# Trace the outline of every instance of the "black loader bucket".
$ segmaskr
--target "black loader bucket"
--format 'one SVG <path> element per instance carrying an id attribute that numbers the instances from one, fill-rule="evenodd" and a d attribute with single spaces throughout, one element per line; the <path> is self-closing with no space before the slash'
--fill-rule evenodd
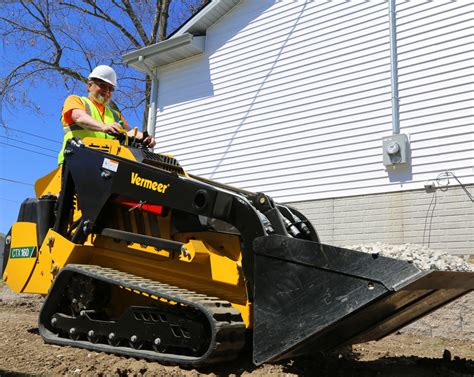
<path id="1" fill-rule="evenodd" d="M 379 339 L 386 336 L 474 289 L 474 272 L 462 272 L 422 271 L 409 262 L 281 236 L 273 235 L 255 239 L 254 322 L 253 353 L 254 363 L 258 365 L 262 363 L 305 354 L 311 351 L 326 351 L 341 345 L 358 343 Z"/>

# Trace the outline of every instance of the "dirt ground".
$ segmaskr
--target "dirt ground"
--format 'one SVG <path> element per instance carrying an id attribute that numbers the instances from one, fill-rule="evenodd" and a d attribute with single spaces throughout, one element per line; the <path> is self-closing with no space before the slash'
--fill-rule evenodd
<path id="1" fill-rule="evenodd" d="M 37 330 L 37 319 L 42 299 L 35 296 L 18 296 L 11 293 L 5 286 L 0 285 L 0 376 L 38 375 L 55 376 L 61 375 L 98 376 L 265 376 L 345 376 L 389 376 L 419 377 L 450 376 L 474 376 L 474 343 L 470 340 L 457 340 L 438 337 L 426 337 L 404 333 L 393 335 L 378 342 L 372 342 L 354 346 L 352 351 L 347 350 L 327 355 L 320 355 L 256 367 L 250 361 L 250 355 L 243 355 L 233 362 L 197 370 L 161 365 L 155 362 L 150 362 L 89 351 L 83 349 L 50 345 L 44 343 Z"/>

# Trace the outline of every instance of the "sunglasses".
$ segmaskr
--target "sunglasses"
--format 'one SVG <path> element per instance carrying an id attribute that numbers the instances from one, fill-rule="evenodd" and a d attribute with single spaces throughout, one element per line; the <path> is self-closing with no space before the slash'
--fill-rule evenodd
<path id="1" fill-rule="evenodd" d="M 102 90 L 107 90 L 111 92 L 114 92 L 115 88 L 112 86 L 104 82 L 94 81 L 93 81 L 95 85 L 96 85 Z"/>

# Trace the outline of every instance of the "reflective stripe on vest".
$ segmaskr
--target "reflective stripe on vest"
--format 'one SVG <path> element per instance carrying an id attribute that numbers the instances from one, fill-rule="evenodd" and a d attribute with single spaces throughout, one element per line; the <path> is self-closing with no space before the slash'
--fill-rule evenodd
<path id="1" fill-rule="evenodd" d="M 100 112 L 98 120 L 92 113 L 91 108 L 91 104 L 95 109 L 95 105 L 86 97 L 82 97 L 80 98 L 84 105 L 86 110 L 87 114 L 95 119 L 95 120 L 102 121 L 100 117 Z M 107 107 L 106 107 L 104 111 L 104 124 L 113 123 L 111 122 L 105 122 L 105 118 L 110 114 L 105 115 L 109 111 L 111 112 L 114 122 L 118 123 L 121 119 L 120 114 L 116 111 Z M 63 126 L 65 136 L 69 131 L 73 131 L 86 130 L 81 126 L 76 124 L 72 124 L 69 126 Z M 91 132 L 96 132 L 95 130 Z"/>
<path id="2" fill-rule="evenodd" d="M 83 139 L 86 137 L 92 137 L 106 139 L 113 139 L 114 137 L 103 132 L 90 130 L 82 127 L 76 124 L 71 124 L 73 125 L 63 127 L 64 131 L 63 145 L 58 157 L 58 164 L 62 164 L 64 160 L 64 156 L 63 154 L 67 140 L 76 137 Z M 87 114 L 91 116 L 94 119 L 105 124 L 117 122 L 121 119 L 120 114 L 116 111 L 105 106 L 103 120 L 98 109 L 88 97 L 79 97 L 85 108 Z M 62 120 L 64 122 L 63 117 Z"/>

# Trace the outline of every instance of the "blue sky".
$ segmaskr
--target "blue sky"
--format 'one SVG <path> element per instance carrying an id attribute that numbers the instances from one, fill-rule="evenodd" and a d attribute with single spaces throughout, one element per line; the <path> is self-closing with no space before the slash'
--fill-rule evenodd
<path id="1" fill-rule="evenodd" d="M 54 83 L 43 82 L 34 87 L 29 88 L 30 93 L 35 99 L 40 108 L 40 115 L 27 107 L 23 108 L 19 106 L 19 110 L 13 114 L 3 109 L 1 123 L 9 127 L 0 126 L 0 233 L 7 233 L 11 226 L 16 221 L 20 206 L 24 199 L 35 196 L 34 191 L 34 182 L 57 167 L 56 157 L 61 145 L 63 135 L 60 120 L 61 107 L 65 99 L 69 94 L 62 82 Z M 0 50 L 0 57 L 4 62 L 6 57 L 10 61 L 19 61 L 23 56 L 14 54 L 25 54 L 25 52 L 18 52 L 13 46 L 4 46 Z M 123 114 L 131 126 L 141 127 L 142 122 L 133 111 L 127 111 Z M 183 19 L 183 10 L 177 1 L 170 9 L 171 16 L 179 13 L 178 18 Z M 171 19 L 169 25 L 177 27 L 177 20 Z M 86 95 L 85 86 L 83 92 L 73 94 Z M 5 69 L 5 64 L 2 68 L 3 73 Z M 142 114 L 139 110 L 136 114 Z"/>
<path id="2" fill-rule="evenodd" d="M 43 115 L 38 114 L 27 108 L 21 110 L 16 114 L 3 113 L 3 119 L 9 128 L 0 127 L 0 233 L 7 233 L 12 224 L 16 221 L 20 205 L 25 198 L 35 197 L 34 186 L 35 181 L 57 167 L 57 154 L 61 146 L 63 134 L 60 119 L 60 113 L 63 102 L 68 94 L 63 85 L 50 86 L 45 83 L 32 90 L 33 95 L 37 98 Z M 141 127 L 141 120 L 134 116 L 134 112 L 128 112 L 123 114 L 131 126 Z M 79 95 L 86 95 L 85 86 L 83 92 Z"/>
<path id="3" fill-rule="evenodd" d="M 0 232 L 6 233 L 16 220 L 21 202 L 26 198 L 35 196 L 33 186 L 36 179 L 47 174 L 57 166 L 56 158 L 57 151 L 61 145 L 62 135 L 61 124 L 59 120 L 59 113 L 66 93 L 63 87 L 50 87 L 45 84 L 33 90 L 33 94 L 38 97 L 43 115 L 39 115 L 28 109 L 21 110 L 16 114 L 3 113 L 3 120 L 9 128 L 0 127 Z M 27 134 L 37 135 L 44 138 L 35 137 Z M 29 144 L 37 145 L 38 147 Z"/>

